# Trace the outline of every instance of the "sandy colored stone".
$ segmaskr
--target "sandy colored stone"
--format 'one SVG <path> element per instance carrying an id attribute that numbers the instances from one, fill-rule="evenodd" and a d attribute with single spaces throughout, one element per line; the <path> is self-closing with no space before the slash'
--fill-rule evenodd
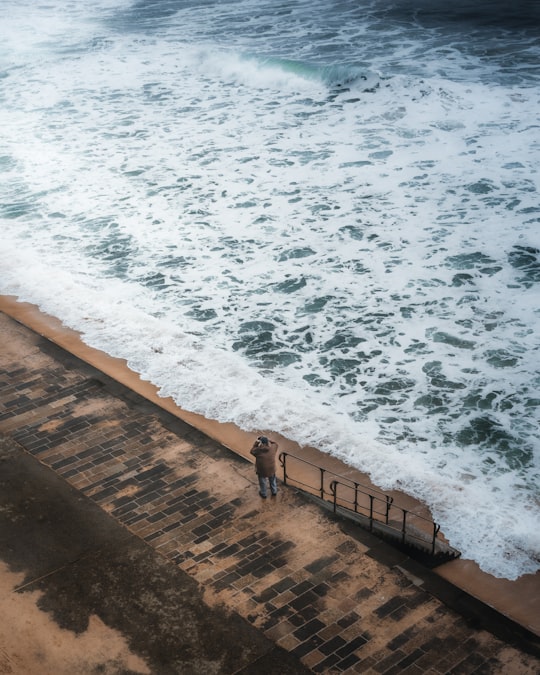
<path id="1" fill-rule="evenodd" d="M 42 675 L 72 675 L 76 673 L 86 673 L 99 672 L 105 675 L 115 675 L 123 670 L 143 675 L 151 673 L 145 661 L 130 651 L 123 636 L 105 625 L 97 616 L 91 616 L 87 630 L 80 634 L 61 629 L 49 615 L 38 608 L 41 592 L 21 592 L 16 590 L 24 579 L 24 575 L 11 573 L 5 564 L 0 561 L 0 605 L 2 617 L 0 624 L 0 673 L 8 675 L 27 675 L 38 672 Z"/>

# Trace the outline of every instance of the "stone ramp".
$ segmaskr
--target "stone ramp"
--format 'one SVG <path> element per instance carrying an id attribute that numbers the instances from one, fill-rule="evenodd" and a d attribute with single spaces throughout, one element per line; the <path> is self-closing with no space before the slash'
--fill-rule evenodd
<path id="1" fill-rule="evenodd" d="M 298 666 L 322 673 L 537 673 L 540 662 L 532 653 L 539 647 L 532 635 L 530 643 L 502 617 L 490 616 L 491 627 L 503 640 L 481 627 L 483 607 L 473 610 L 465 594 L 447 585 L 445 603 L 435 597 L 433 577 L 402 554 L 329 515 L 294 490 L 281 486 L 277 498 L 259 499 L 253 466 L 201 433 L 128 390 L 62 350 L 13 322 L 9 328 L 20 347 L 16 353 L 0 353 L 0 432 L 11 436 L 29 453 L 195 582 L 209 611 L 223 608 L 257 628 L 262 635 L 297 659 Z M 261 665 L 246 670 L 238 663 L 238 672 L 266 672 Z M 452 602 L 466 610 L 463 616 L 448 607 Z"/>

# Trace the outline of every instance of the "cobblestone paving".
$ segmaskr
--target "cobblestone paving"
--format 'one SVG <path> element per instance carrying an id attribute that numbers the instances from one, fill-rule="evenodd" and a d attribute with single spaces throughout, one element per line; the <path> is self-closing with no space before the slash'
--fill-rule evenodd
<path id="1" fill-rule="evenodd" d="M 33 367 L 25 367 L 25 354 L 13 359 L 0 352 L 0 432 L 8 435 L 126 527 L 203 585 L 206 604 L 220 603 L 249 620 L 275 642 L 298 657 L 313 673 L 475 673 L 536 674 L 540 669 L 539 660 L 480 629 L 476 629 L 422 588 L 421 580 L 398 566 L 390 568 L 370 556 L 368 547 L 295 491 L 281 485 L 277 498 L 259 499 L 252 465 L 209 438 L 42 340 L 27 341 Z"/>

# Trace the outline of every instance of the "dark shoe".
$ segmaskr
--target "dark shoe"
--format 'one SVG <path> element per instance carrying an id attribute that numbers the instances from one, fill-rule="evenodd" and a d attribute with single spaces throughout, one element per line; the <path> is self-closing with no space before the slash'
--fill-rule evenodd
<path id="1" fill-rule="evenodd" d="M 263 492 L 259 492 L 259 494 L 261 497 L 262 498 L 266 499 L 267 497 L 267 495 L 262 493 Z"/>
<path id="2" fill-rule="evenodd" d="M 275 492 L 270 493 L 273 494 L 271 495 L 275 497 L 277 495 L 277 491 Z"/>

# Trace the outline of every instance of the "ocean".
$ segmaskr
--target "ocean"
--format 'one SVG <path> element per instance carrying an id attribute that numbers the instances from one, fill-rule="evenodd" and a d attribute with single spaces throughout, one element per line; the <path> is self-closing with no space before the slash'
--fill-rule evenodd
<path id="1" fill-rule="evenodd" d="M 87 343 L 121 359 L 185 409 L 253 431 L 269 430 L 338 457 L 365 472 L 383 489 L 398 488 L 426 502 L 451 544 L 491 575 L 513 579 L 539 569 L 540 249 L 540 10 L 537 2 L 469 0 L 335 0 L 155 0 L 4 0 L 0 8 L 0 219 L 0 293 L 17 295 L 79 331 Z"/>

